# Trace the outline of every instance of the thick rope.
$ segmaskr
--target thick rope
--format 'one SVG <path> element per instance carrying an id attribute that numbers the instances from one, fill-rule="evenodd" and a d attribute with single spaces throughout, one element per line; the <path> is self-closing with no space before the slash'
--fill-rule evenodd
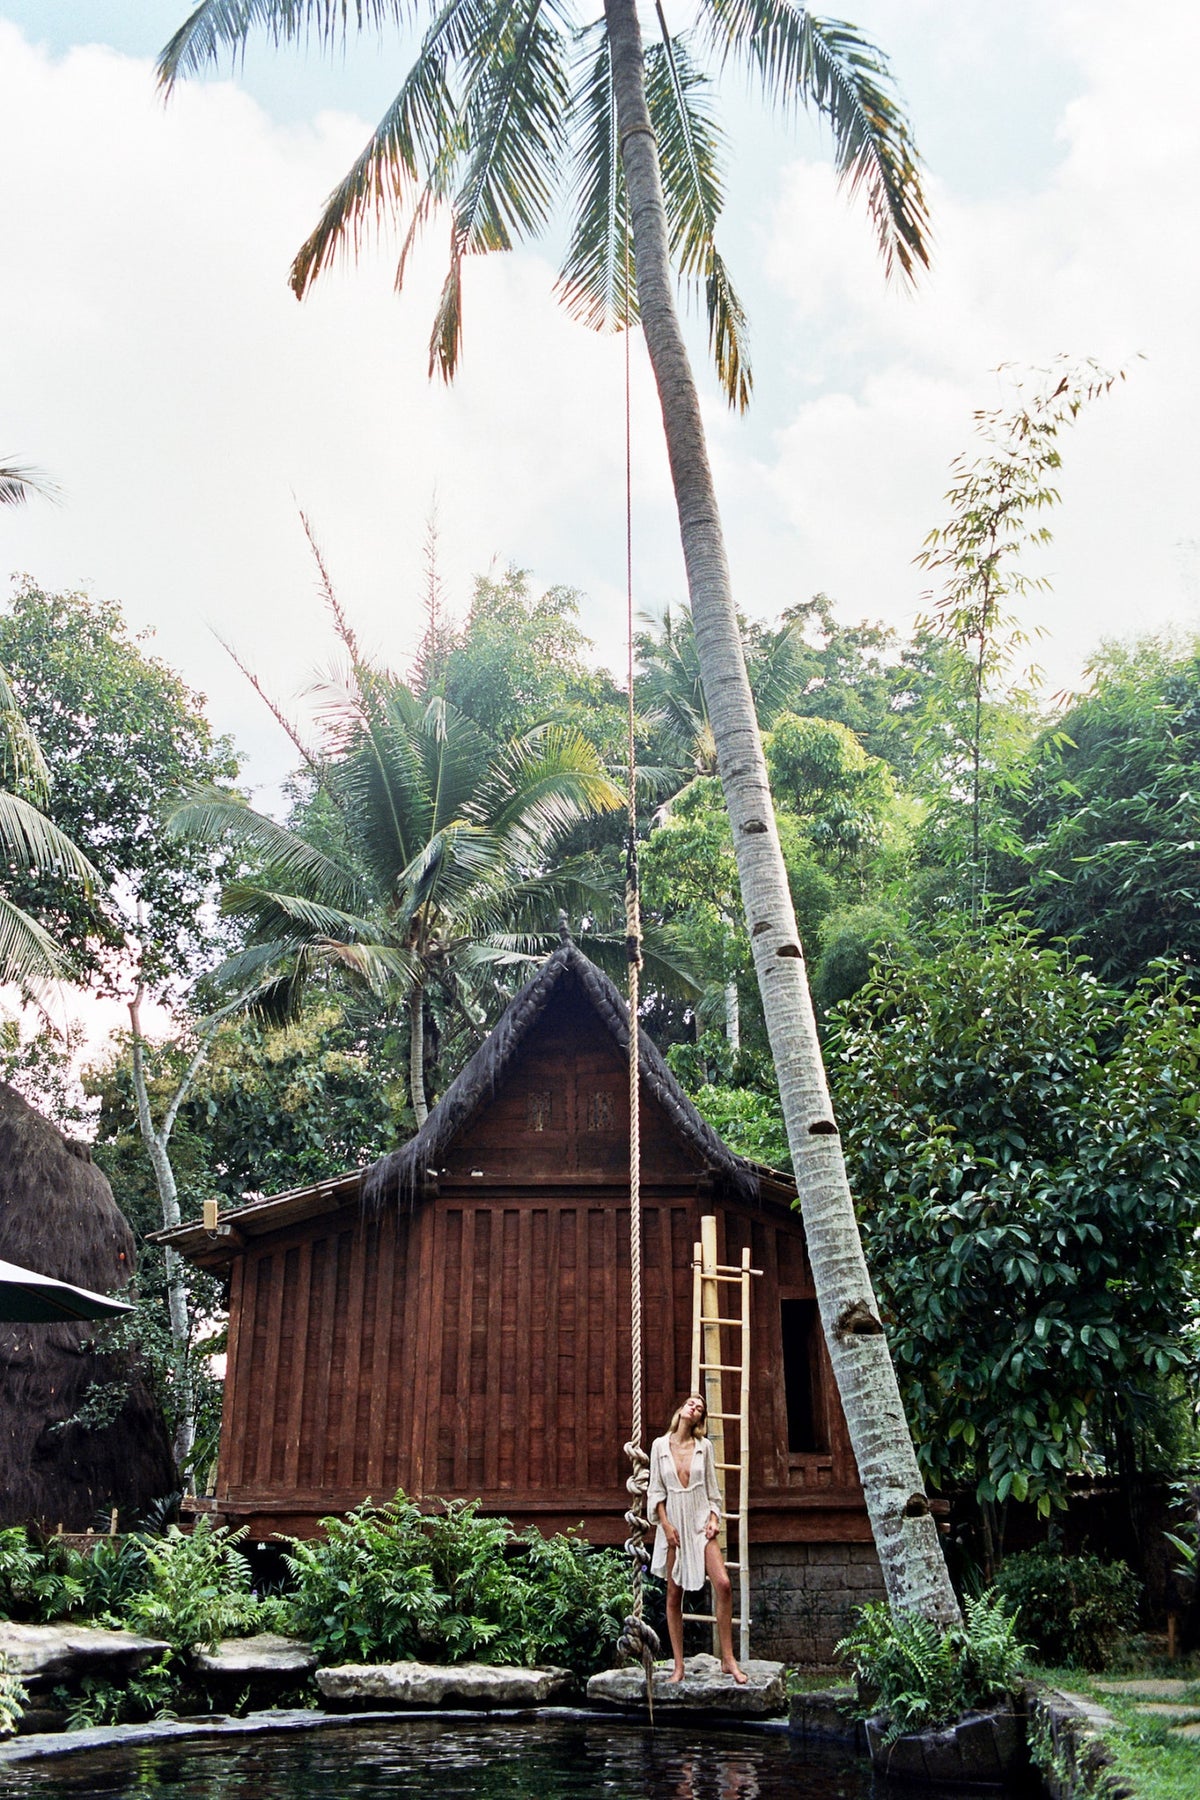
<path id="1" fill-rule="evenodd" d="M 644 1619 L 644 1580 L 651 1558 L 647 1540 L 650 1530 L 646 1507 L 650 1464 L 643 1447 L 642 1257 L 640 1183 L 639 978 L 641 966 L 641 933 L 636 831 L 636 746 L 635 739 L 632 518 L 630 329 L 629 312 L 630 260 L 627 228 L 625 246 L 625 431 L 628 700 L 627 736 L 628 812 L 626 858 L 626 949 L 628 969 L 629 1031 L 631 1388 L 631 1435 L 624 1448 L 632 1468 L 625 1485 L 630 1498 L 624 1517 L 629 1529 L 624 1548 L 631 1561 L 632 1612 L 625 1618 L 617 1646 L 619 1653 L 643 1664 L 647 1705 L 653 1722 L 653 1663 L 660 1650 L 659 1637 Z"/>

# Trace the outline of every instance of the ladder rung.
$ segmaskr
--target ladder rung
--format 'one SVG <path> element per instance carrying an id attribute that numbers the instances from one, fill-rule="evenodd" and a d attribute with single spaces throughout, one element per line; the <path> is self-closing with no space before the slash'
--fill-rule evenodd
<path id="1" fill-rule="evenodd" d="M 731 1412 L 709 1411 L 706 1416 L 710 1419 L 733 1420 L 740 1421 L 742 1415 L 737 1412 Z"/>
<path id="2" fill-rule="evenodd" d="M 716 1623 L 716 1614 L 701 1614 L 686 1612 L 682 1614 L 683 1621 Z M 742 1621 L 735 1616 L 731 1621 L 732 1626 L 739 1627 Z M 748 1625 L 754 1622 L 752 1618 L 746 1621 Z"/>
<path id="3" fill-rule="evenodd" d="M 716 1462 L 715 1467 L 720 1470 L 727 1471 L 737 1470 L 739 1473 L 743 1465 L 739 1462 Z"/>
<path id="4" fill-rule="evenodd" d="M 745 1269 L 736 1265 L 716 1265 L 707 1269 L 700 1263 L 693 1261 L 693 1270 L 698 1270 L 704 1279 L 731 1280 L 741 1280 L 744 1274 L 759 1276 L 764 1272 L 755 1268 Z"/>
<path id="5" fill-rule="evenodd" d="M 702 1361 L 699 1365 L 701 1372 L 741 1372 L 743 1365 L 739 1364 L 734 1365 Z"/>
<path id="6" fill-rule="evenodd" d="M 713 1317 L 702 1315 L 700 1319 L 700 1325 L 711 1325 L 741 1327 L 743 1323 L 742 1318 Z"/>

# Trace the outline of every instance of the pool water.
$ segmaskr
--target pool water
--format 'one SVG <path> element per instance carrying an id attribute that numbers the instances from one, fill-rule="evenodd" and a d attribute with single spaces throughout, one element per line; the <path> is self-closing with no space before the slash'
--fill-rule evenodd
<path id="1" fill-rule="evenodd" d="M 367 1729 L 332 1728 L 310 1733 L 111 1749 L 14 1767 L 0 1775 L 0 1800 L 347 1800 L 543 1800 L 867 1800 L 884 1792 L 865 1763 L 843 1752 L 793 1743 L 785 1732 L 756 1734 L 695 1726 L 663 1726 L 652 1732 L 613 1721 L 567 1720 L 493 1723 L 433 1719 Z"/>

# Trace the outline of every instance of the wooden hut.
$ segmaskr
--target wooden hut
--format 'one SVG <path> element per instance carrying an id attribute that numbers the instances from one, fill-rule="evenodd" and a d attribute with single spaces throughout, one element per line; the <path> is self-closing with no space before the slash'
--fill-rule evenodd
<path id="1" fill-rule="evenodd" d="M 96 1324 L 0 1324 L 0 1525 L 32 1522 L 84 1531 L 115 1506 L 123 1517 L 134 1516 L 175 1488 L 174 1463 L 162 1415 L 131 1352 L 96 1350 Z M 102 1172 L 93 1164 L 87 1146 L 69 1140 L 10 1087 L 0 1084 L 0 1257 L 94 1291 L 107 1292 L 126 1286 L 134 1272 L 134 1237 Z M 72 1422 L 82 1402 L 108 1388 L 107 1422 L 90 1425 Z"/>
<path id="2" fill-rule="evenodd" d="M 255 1535 L 313 1532 L 322 1516 L 401 1489 L 427 1503 L 460 1496 L 547 1532 L 579 1525 L 595 1544 L 620 1541 L 630 1400 L 627 1008 L 612 983 L 569 942 L 556 951 L 523 989 L 413 1139 L 365 1172 L 253 1202 L 222 1215 L 218 1234 L 194 1224 L 160 1236 L 196 1262 L 230 1277 L 230 1332 L 221 1446 L 213 1510 Z M 646 1411 L 652 1433 L 660 1430 L 690 1379 L 694 1251 L 702 1213 L 716 1214 L 721 1260 L 734 1263 L 748 1247 L 756 1270 L 752 1322 L 751 1532 L 756 1648 L 822 1656 L 847 1623 L 849 1605 L 880 1589 L 857 1473 L 825 1351 L 792 1183 L 735 1156 L 697 1113 L 655 1048 L 643 1036 L 640 1050 Z"/>

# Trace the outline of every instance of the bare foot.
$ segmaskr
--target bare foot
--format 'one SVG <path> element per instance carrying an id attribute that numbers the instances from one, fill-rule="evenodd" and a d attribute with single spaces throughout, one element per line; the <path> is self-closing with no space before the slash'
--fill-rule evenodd
<path id="1" fill-rule="evenodd" d="M 747 1685 L 748 1677 L 735 1662 L 722 1662 L 722 1671 L 731 1677 L 737 1685 Z"/>
<path id="2" fill-rule="evenodd" d="M 668 1678 L 668 1684 L 677 1684 L 683 1681 L 685 1677 L 685 1670 L 683 1664 L 676 1664 L 672 1673 Z"/>

